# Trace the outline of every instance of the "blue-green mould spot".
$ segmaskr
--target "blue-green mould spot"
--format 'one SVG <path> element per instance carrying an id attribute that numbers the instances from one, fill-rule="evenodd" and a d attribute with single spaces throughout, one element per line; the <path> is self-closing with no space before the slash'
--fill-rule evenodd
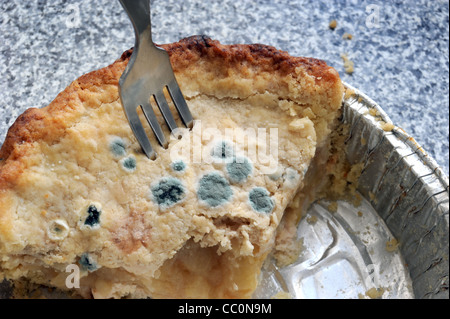
<path id="1" fill-rule="evenodd" d="M 90 272 L 94 271 L 98 269 L 98 267 L 96 263 L 91 256 L 87 253 L 83 253 L 80 258 L 79 263 L 80 264 L 82 269 Z"/>
<path id="2" fill-rule="evenodd" d="M 88 216 L 85 221 L 84 224 L 91 227 L 94 227 L 100 224 L 100 218 L 101 210 L 94 205 L 92 204 L 88 206 L 87 212 Z"/>
<path id="3" fill-rule="evenodd" d="M 224 159 L 232 157 L 234 154 L 233 146 L 228 142 L 224 141 L 221 141 L 214 146 L 211 151 L 211 156 L 212 156 L 219 159 Z"/>
<path id="4" fill-rule="evenodd" d="M 185 196 L 185 189 L 182 184 L 180 180 L 172 177 L 167 177 L 162 179 L 155 185 L 151 189 L 154 201 L 159 205 L 164 208 L 172 206 L 183 199 Z"/>
<path id="5" fill-rule="evenodd" d="M 171 165 L 172 169 L 177 172 L 181 172 L 185 171 L 186 167 L 186 166 L 185 162 L 181 160 L 176 160 L 178 161 L 174 161 Z"/>
<path id="6" fill-rule="evenodd" d="M 136 170 L 137 163 L 135 157 L 133 156 L 129 156 L 127 157 L 122 159 L 120 162 L 123 168 L 124 169 L 129 172 L 132 172 Z"/>
<path id="7" fill-rule="evenodd" d="M 289 166 L 286 170 L 287 178 L 288 180 L 293 181 L 297 181 L 299 179 L 299 175 L 297 171 L 297 170 L 294 169 L 290 167 Z"/>
<path id="8" fill-rule="evenodd" d="M 285 182 L 284 180 L 286 186 L 292 188 L 297 186 L 300 178 L 298 171 L 290 167 L 289 166 L 286 170 L 285 178 Z"/>
<path id="9" fill-rule="evenodd" d="M 272 198 L 271 199 L 270 194 L 267 189 L 260 187 L 256 187 L 251 190 L 249 194 L 249 201 L 252 208 L 256 211 L 260 213 L 271 213 L 274 207 L 274 202 Z"/>
<path id="10" fill-rule="evenodd" d="M 224 177 L 217 173 L 210 173 L 202 177 L 199 183 L 197 194 L 200 200 L 205 202 L 212 207 L 216 207 L 225 203 L 230 200 L 232 195 L 232 191 L 230 186 L 228 182 Z"/>
<path id="11" fill-rule="evenodd" d="M 275 181 L 279 180 L 282 175 L 282 171 L 283 172 L 281 167 L 277 167 L 277 170 L 274 172 L 268 175 L 268 176 L 271 180 Z"/>
<path id="12" fill-rule="evenodd" d="M 114 156 L 118 157 L 126 155 L 126 144 L 124 140 L 122 138 L 116 137 L 110 143 L 110 150 L 114 155 Z"/>
<path id="13" fill-rule="evenodd" d="M 253 170 L 253 166 L 246 157 L 236 157 L 234 158 L 233 158 L 232 162 L 228 163 L 226 167 L 229 178 L 232 182 L 236 183 L 240 183 L 245 181 L 251 174 Z"/>

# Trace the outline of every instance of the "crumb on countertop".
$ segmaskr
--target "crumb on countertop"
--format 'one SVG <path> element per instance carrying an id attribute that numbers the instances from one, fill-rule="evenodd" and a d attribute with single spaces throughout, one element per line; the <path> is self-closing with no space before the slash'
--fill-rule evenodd
<path id="1" fill-rule="evenodd" d="M 332 20 L 329 24 L 329 28 L 333 30 L 337 27 L 337 22 L 336 20 Z"/>
<path id="2" fill-rule="evenodd" d="M 344 38 L 342 39 L 351 40 L 352 40 L 353 36 L 352 34 L 348 33 L 344 33 L 342 37 Z"/>
<path id="3" fill-rule="evenodd" d="M 348 54 L 341 54 L 341 57 L 344 63 L 344 69 L 347 74 L 352 74 L 354 71 L 354 62 L 349 59 L 347 55 Z"/>

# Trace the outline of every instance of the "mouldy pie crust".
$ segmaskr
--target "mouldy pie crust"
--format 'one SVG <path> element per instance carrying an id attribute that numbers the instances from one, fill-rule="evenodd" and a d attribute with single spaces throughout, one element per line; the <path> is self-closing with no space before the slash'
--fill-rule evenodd
<path id="1" fill-rule="evenodd" d="M 343 95 L 343 86 L 336 71 L 320 60 L 294 57 L 265 45 L 224 45 L 205 37 L 196 36 L 163 46 L 169 53 L 177 79 L 195 119 L 201 121 L 201 128 L 215 127 L 223 133 L 224 128 L 278 128 L 278 170 L 273 174 L 264 174 L 264 164 L 255 162 L 235 176 L 225 163 L 196 163 L 180 156 L 183 166 L 177 172 L 170 154 L 173 148 L 195 140 L 196 128 L 179 140 L 171 140 L 168 151 L 157 148 L 158 158 L 152 162 L 142 154 L 125 118 L 118 94 L 118 81 L 132 52 L 126 52 L 112 65 L 82 76 L 61 92 L 49 106 L 41 109 L 31 108 L 21 115 L 10 129 L 0 152 L 0 273 L 10 280 L 25 278 L 35 283 L 66 289 L 66 265 L 77 264 L 81 270 L 80 288 L 74 290 L 84 297 L 108 298 L 114 297 L 193 298 L 249 298 L 256 286 L 261 265 L 274 245 L 275 232 L 286 208 L 302 185 L 303 177 L 318 148 L 328 147 L 327 138 L 335 125 Z M 249 145 L 237 143 L 236 152 L 244 154 Z M 203 141 L 203 149 L 214 142 Z M 213 192 L 218 187 L 222 190 L 219 194 Z"/>

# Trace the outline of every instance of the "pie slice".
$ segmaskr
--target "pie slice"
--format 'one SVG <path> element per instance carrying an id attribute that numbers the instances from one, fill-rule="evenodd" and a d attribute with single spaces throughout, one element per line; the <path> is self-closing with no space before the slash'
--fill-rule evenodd
<path id="1" fill-rule="evenodd" d="M 336 125 L 344 89 L 337 72 L 322 61 L 310 58 L 297 58 L 265 45 L 223 45 L 206 37 L 196 36 L 161 46 L 168 51 L 178 81 L 195 120 L 193 130 L 180 130 L 180 138 L 170 137 L 169 149 L 161 149 L 153 136 L 151 141 L 159 156 L 153 162 L 142 153 L 125 117 L 118 93 L 118 81 L 131 55 L 131 49 L 111 65 L 80 77 L 58 95 L 50 105 L 41 109 L 29 109 L 19 117 L 9 131 L 0 152 L 0 275 L 11 280 L 27 279 L 31 282 L 70 291 L 87 298 L 249 298 L 256 287 L 262 263 L 274 247 L 276 232 L 285 211 L 299 190 L 308 189 L 304 182 L 306 172 L 321 150 L 329 148 L 328 137 Z"/>

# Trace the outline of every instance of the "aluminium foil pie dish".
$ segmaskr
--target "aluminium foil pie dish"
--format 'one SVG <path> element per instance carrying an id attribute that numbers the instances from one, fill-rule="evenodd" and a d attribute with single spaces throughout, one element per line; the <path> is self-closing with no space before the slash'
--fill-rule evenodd
<path id="1" fill-rule="evenodd" d="M 448 298 L 448 179 L 415 140 L 393 124 L 380 107 L 361 92 L 341 82 L 337 72 L 321 60 L 293 57 L 272 47 L 261 45 L 224 45 L 201 35 L 163 46 L 169 53 L 177 79 L 195 118 L 204 120 L 179 140 L 173 140 L 168 152 L 162 152 L 155 162 L 149 161 L 140 151 L 124 117 L 118 97 L 117 82 L 131 55 L 129 50 L 112 65 L 79 77 L 46 108 L 30 110 L 21 115 L 10 130 L 0 153 L 0 273 L 10 280 L 1 285 L 2 297 L 19 297 L 37 285 L 55 287 L 59 293 L 87 298 Z M 256 136 L 246 135 L 248 144 L 230 147 L 235 139 L 216 138 L 200 143 L 210 161 L 191 161 L 183 153 L 169 152 L 180 146 L 188 147 L 208 124 L 215 123 L 218 128 L 277 129 L 278 145 L 275 170 L 249 156 L 249 146 L 258 143 Z M 81 268 L 81 288 L 68 285 L 67 266 Z"/>

